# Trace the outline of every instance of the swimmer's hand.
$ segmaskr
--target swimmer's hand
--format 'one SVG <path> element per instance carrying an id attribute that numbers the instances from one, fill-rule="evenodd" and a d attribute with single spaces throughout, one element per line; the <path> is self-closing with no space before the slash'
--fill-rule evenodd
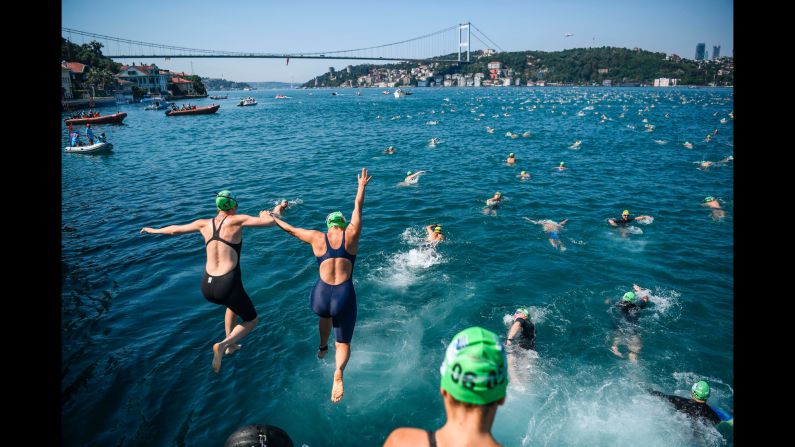
<path id="1" fill-rule="evenodd" d="M 143 227 L 140 231 L 141 234 L 145 233 L 149 233 L 151 234 L 154 230 L 153 228 L 147 227 Z"/>

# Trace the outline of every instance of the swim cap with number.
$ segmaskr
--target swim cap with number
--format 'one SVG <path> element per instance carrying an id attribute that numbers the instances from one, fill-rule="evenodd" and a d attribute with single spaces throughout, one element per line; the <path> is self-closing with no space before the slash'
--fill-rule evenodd
<path id="1" fill-rule="evenodd" d="M 707 400 L 710 395 L 710 388 L 707 382 L 702 380 L 703 381 L 696 382 L 692 387 L 691 392 L 693 399 L 703 400 Z"/>
<path id="2" fill-rule="evenodd" d="M 479 327 L 471 327 L 460 332 L 453 338 L 446 351 L 444 360 L 440 368 L 441 376 L 441 387 L 458 401 L 478 405 L 484 405 L 492 403 L 505 397 L 508 380 L 506 368 L 506 359 L 504 347 L 495 333 Z"/>
<path id="3" fill-rule="evenodd" d="M 635 293 L 630 291 L 625 293 L 622 298 L 623 301 L 633 302 L 636 300 L 636 296 Z"/>

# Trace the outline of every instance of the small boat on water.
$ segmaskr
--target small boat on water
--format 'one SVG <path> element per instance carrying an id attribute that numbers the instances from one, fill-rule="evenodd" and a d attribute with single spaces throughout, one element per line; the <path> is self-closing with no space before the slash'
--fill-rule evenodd
<path id="1" fill-rule="evenodd" d="M 127 115 L 127 112 L 120 112 L 115 114 L 109 115 L 105 115 L 96 117 L 76 118 L 69 118 L 65 119 L 65 124 L 110 124 L 117 124 L 122 122 Z"/>
<path id="2" fill-rule="evenodd" d="M 276 95 L 275 98 L 278 99 L 286 99 L 290 98 L 290 97 L 283 95 Z"/>
<path id="3" fill-rule="evenodd" d="M 146 106 L 144 110 L 159 110 L 166 109 L 171 103 L 168 102 L 164 100 L 155 100 L 157 101 L 153 101 L 147 106 Z"/>
<path id="4" fill-rule="evenodd" d="M 256 100 L 252 97 L 248 97 L 243 99 L 239 102 L 238 106 L 253 106 L 258 104 Z"/>
<path id="5" fill-rule="evenodd" d="M 224 99 L 228 99 L 228 95 L 223 95 L 225 96 L 210 96 L 210 99 L 217 100 Z"/>
<path id="6" fill-rule="evenodd" d="M 395 98 L 401 98 L 405 96 L 405 92 L 403 90 L 399 89 L 396 89 L 394 93 Z"/>
<path id="7" fill-rule="evenodd" d="M 92 145 L 76 146 L 69 146 L 65 147 L 65 152 L 75 153 L 92 154 L 104 153 L 109 152 L 112 148 L 112 144 L 107 142 L 99 142 Z"/>
<path id="8" fill-rule="evenodd" d="M 209 114 L 216 113 L 220 106 L 220 105 L 215 104 L 209 106 L 199 107 L 195 107 L 191 109 L 185 110 L 181 110 L 174 108 L 170 109 L 165 112 L 166 116 L 188 115 Z"/>

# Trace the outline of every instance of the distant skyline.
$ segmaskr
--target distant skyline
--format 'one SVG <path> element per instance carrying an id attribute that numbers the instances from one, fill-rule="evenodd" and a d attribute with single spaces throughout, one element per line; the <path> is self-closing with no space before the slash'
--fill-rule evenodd
<path id="1" fill-rule="evenodd" d="M 322 2 L 313 0 L 296 3 L 257 1 L 233 1 L 179 0 L 168 2 L 141 0 L 134 2 L 105 2 L 94 0 L 63 0 L 62 5 L 62 26 L 94 33 L 147 42 L 213 50 L 277 53 L 319 52 L 351 49 L 391 43 L 416 37 L 469 21 L 506 51 L 557 51 L 574 48 L 612 46 L 670 53 L 692 60 L 698 43 L 703 42 L 707 47 L 720 46 L 722 56 L 733 56 L 733 0 L 670 0 L 664 3 L 642 0 L 504 1 L 429 1 L 406 0 L 373 9 L 363 2 Z M 155 64 L 166 69 L 241 82 L 272 81 L 302 83 L 327 72 L 330 66 L 340 71 L 347 66 L 378 61 L 291 59 L 288 66 L 284 59 L 158 59 L 135 61 Z M 482 49 L 483 45 L 473 38 L 472 49 Z M 81 44 L 89 41 L 73 35 L 74 43 Z M 133 63 L 128 59 L 118 59 L 122 63 Z"/>

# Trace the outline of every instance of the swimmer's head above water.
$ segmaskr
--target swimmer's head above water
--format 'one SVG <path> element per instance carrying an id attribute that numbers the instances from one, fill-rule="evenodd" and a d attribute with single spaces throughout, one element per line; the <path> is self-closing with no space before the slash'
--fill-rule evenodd
<path id="1" fill-rule="evenodd" d="M 636 296 L 634 292 L 630 291 L 625 293 L 622 298 L 622 301 L 633 303 L 636 301 Z"/>
<path id="2" fill-rule="evenodd" d="M 237 207 L 238 203 L 229 190 L 222 190 L 216 195 L 215 201 L 217 208 L 222 211 L 227 211 Z"/>
<path id="3" fill-rule="evenodd" d="M 345 229 L 347 225 L 345 218 L 341 211 L 337 211 L 329 214 L 326 218 L 326 224 L 329 230 L 330 229 L 335 226 L 342 229 Z"/>
<path id="4" fill-rule="evenodd" d="M 630 213 L 629 210 L 624 210 L 622 213 L 622 217 L 629 217 Z"/>
<path id="5" fill-rule="evenodd" d="M 710 394 L 710 388 L 707 382 L 702 380 L 693 384 L 691 391 L 691 395 L 695 400 L 705 401 L 709 398 Z"/>
<path id="6" fill-rule="evenodd" d="M 406 176 L 410 176 L 412 173 L 412 171 L 407 171 Z"/>
<path id="7" fill-rule="evenodd" d="M 508 158 L 512 158 L 516 155 L 513 153 L 509 153 L 509 154 Z"/>
<path id="8" fill-rule="evenodd" d="M 713 196 L 708 196 L 704 198 L 703 202 L 705 203 L 710 202 L 715 200 Z"/>
<path id="9" fill-rule="evenodd" d="M 505 397 L 508 381 L 505 350 L 497 335 L 491 331 L 478 327 L 471 327 L 456 334 L 447 348 L 443 362 L 440 368 L 441 376 L 441 387 L 457 401 L 477 405 L 488 405 Z"/>
<path id="10" fill-rule="evenodd" d="M 515 312 L 513 316 L 514 319 L 519 318 L 529 319 L 529 313 L 528 309 L 524 307 L 519 307 Z"/>

